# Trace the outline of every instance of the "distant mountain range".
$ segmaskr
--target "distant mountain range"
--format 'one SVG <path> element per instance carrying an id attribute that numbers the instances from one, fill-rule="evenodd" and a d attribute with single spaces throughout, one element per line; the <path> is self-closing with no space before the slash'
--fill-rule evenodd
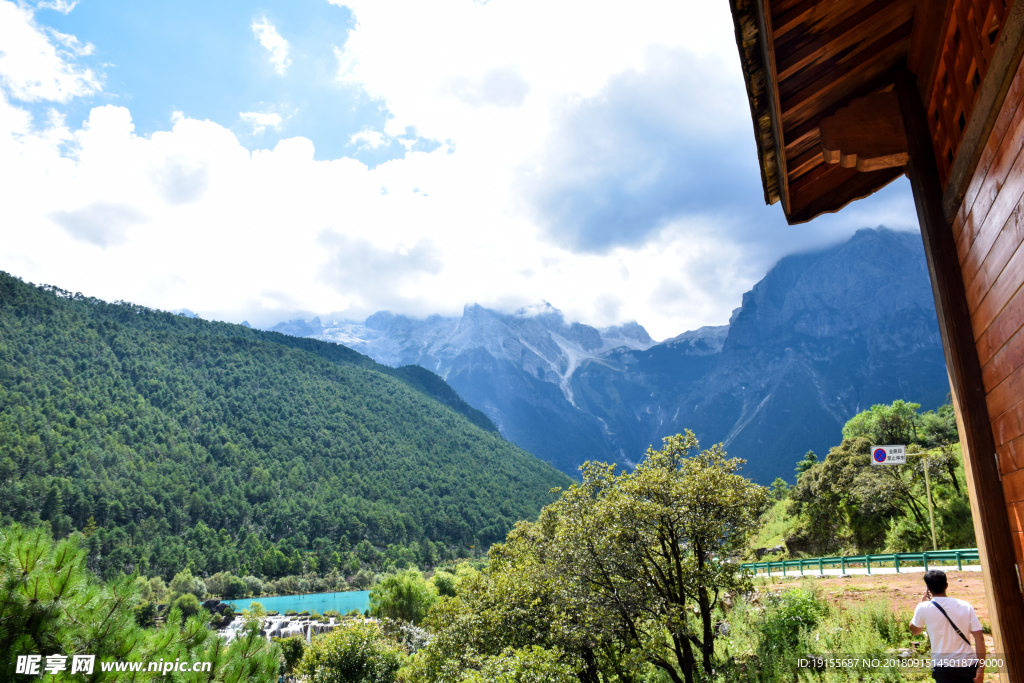
<path id="1" fill-rule="evenodd" d="M 810 448 L 822 454 L 838 442 L 844 421 L 870 405 L 902 398 L 933 408 L 944 401 L 949 389 L 934 307 L 920 236 L 880 228 L 859 230 L 848 242 L 825 250 L 783 258 L 744 298 L 727 325 L 700 328 L 656 344 L 638 323 L 603 329 L 565 321 L 560 312 L 548 305 L 505 314 L 476 305 L 466 306 L 461 317 L 431 317 L 421 321 L 380 311 L 361 323 L 324 323 L 318 318 L 280 323 L 272 330 L 343 344 L 390 366 L 419 365 L 438 374 L 470 405 L 485 413 L 507 439 L 570 474 L 588 458 L 634 465 L 649 445 L 660 445 L 660 437 L 692 428 L 705 446 L 722 441 L 731 454 L 749 460 L 744 473 L 765 484 L 778 476 L 792 478 L 794 463 Z"/>

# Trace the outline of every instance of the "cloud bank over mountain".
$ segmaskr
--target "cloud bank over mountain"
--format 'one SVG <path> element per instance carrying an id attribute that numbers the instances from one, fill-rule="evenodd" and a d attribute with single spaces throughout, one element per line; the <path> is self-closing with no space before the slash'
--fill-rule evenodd
<path id="1" fill-rule="evenodd" d="M 486 413 L 506 438 L 571 475 L 584 460 L 614 461 L 628 466 L 640 461 L 647 446 L 660 444 L 661 437 L 692 429 L 705 445 L 722 442 L 731 455 L 749 460 L 744 473 L 767 485 L 778 476 L 792 479 L 794 463 L 810 449 L 822 455 L 839 442 L 845 421 L 874 404 L 903 399 L 934 408 L 944 402 L 949 388 L 922 243 L 918 236 L 884 229 L 862 230 L 844 244 L 824 250 L 785 257 L 744 296 L 726 325 L 702 327 L 656 344 L 639 324 L 600 329 L 571 322 L 549 305 L 507 314 L 470 304 L 459 317 L 417 320 L 387 312 L 374 314 L 363 323 L 297 319 L 274 327 L 276 331 L 342 343 L 391 366 L 419 365 L 441 375 L 469 404 Z"/>
<path id="2" fill-rule="evenodd" d="M 0 0 L 0 198 L 6 209 L 0 232 L 0 266 L 27 279 L 170 310 L 187 307 L 208 318 L 264 324 L 325 310 L 356 320 L 384 308 L 415 317 L 458 314 L 467 298 L 506 313 L 547 300 L 576 320 L 603 327 L 639 318 L 657 339 L 727 320 L 737 298 L 785 254 L 841 242 L 863 224 L 917 229 L 906 182 L 808 226 L 786 226 L 777 207 L 762 207 L 750 122 L 726 5 L 660 0 L 599 7 L 577 0 L 471 3 L 421 2 L 299 5 L 273 0 L 255 15 L 234 6 L 146 5 L 129 14 L 98 3 L 32 6 Z"/>

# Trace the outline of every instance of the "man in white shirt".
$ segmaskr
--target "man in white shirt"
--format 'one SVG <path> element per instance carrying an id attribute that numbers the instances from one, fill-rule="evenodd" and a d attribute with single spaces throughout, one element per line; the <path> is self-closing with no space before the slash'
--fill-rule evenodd
<path id="1" fill-rule="evenodd" d="M 932 674 L 936 683 L 982 683 L 984 676 L 984 660 L 986 648 L 981 625 L 974 609 L 968 602 L 946 596 L 947 580 L 945 573 L 939 570 L 930 570 L 923 575 L 927 588 L 923 600 L 916 608 L 909 628 L 915 636 L 927 630 L 930 639 L 933 667 Z M 974 638 L 973 650 L 967 636 L 968 630 Z"/>

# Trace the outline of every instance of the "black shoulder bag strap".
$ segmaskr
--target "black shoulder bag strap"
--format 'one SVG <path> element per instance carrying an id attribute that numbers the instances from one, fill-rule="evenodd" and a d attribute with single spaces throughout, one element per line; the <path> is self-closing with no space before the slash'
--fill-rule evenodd
<path id="1" fill-rule="evenodd" d="M 958 636 L 959 635 L 970 647 L 970 641 L 964 634 L 955 624 L 946 612 L 936 601 L 932 600 L 931 602 L 943 615 L 947 620 Z"/>

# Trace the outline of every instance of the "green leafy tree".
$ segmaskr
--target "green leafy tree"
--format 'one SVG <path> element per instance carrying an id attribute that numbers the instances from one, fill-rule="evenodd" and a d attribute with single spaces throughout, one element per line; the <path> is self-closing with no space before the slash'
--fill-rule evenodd
<path id="1" fill-rule="evenodd" d="M 416 653 L 403 675 L 411 683 L 455 683 L 471 672 L 481 672 L 487 662 L 507 655 L 508 651 L 531 651 L 536 647 L 553 654 L 576 673 L 583 683 L 598 683 L 616 674 L 613 667 L 595 644 L 596 634 L 587 631 L 578 609 L 568 607 L 552 580 L 554 567 L 544 560 L 547 544 L 536 523 L 520 522 L 505 543 L 491 547 L 489 567 L 480 572 L 466 566 L 460 567 L 461 578 L 456 582 L 456 596 L 443 598 L 431 609 L 425 625 L 431 635 L 430 644 Z M 611 650 L 615 650 L 615 643 L 605 643 Z"/>
<path id="2" fill-rule="evenodd" d="M 920 415 L 920 425 L 918 432 L 921 445 L 931 448 L 954 444 L 959 441 L 959 437 L 954 408 L 949 404 L 940 406 L 936 411 L 927 411 Z"/>
<path id="3" fill-rule="evenodd" d="M 456 593 L 456 580 L 455 576 L 448 572 L 444 571 L 436 571 L 432 578 L 432 581 L 439 596 L 446 597 L 455 597 Z"/>
<path id="4" fill-rule="evenodd" d="M 157 606 L 153 603 L 147 600 L 141 600 L 133 609 L 136 621 L 140 626 L 146 627 L 150 627 L 154 625 L 157 614 Z"/>
<path id="5" fill-rule="evenodd" d="M 918 426 L 920 419 L 917 412 L 920 408 L 920 404 L 906 402 L 902 400 L 896 400 L 890 405 L 875 404 L 870 409 L 857 414 L 846 423 L 842 431 L 843 439 L 851 439 L 861 437 L 866 438 L 874 445 L 905 444 L 918 443 Z"/>
<path id="6" fill-rule="evenodd" d="M 871 439 L 864 437 L 846 438 L 839 446 L 832 448 L 823 460 L 809 469 L 800 477 L 790 493 L 789 512 L 804 521 L 789 544 L 814 553 L 831 553 L 847 544 L 863 548 L 874 547 L 883 541 L 888 516 L 900 513 L 892 498 L 884 497 L 873 501 L 873 507 L 864 509 L 854 483 L 869 466 Z"/>
<path id="7" fill-rule="evenodd" d="M 359 590 L 366 590 L 372 586 L 374 579 L 374 574 L 365 568 L 359 570 L 352 579 L 351 585 Z"/>
<path id="8" fill-rule="evenodd" d="M 230 600 L 242 597 L 248 593 L 248 587 L 246 581 L 239 577 L 228 574 L 223 583 L 223 597 Z"/>
<path id="9" fill-rule="evenodd" d="M 275 638 L 274 640 L 280 648 L 283 662 L 283 673 L 287 674 L 291 674 L 303 657 L 306 647 L 306 641 L 300 636 L 297 635 L 286 638 Z"/>
<path id="10" fill-rule="evenodd" d="M 186 568 L 175 575 L 170 584 L 170 589 L 173 595 L 182 595 L 187 593 L 192 595 L 199 599 L 204 598 L 207 594 L 207 589 L 205 583 L 198 577 L 193 576 L 192 572 Z"/>
<path id="11" fill-rule="evenodd" d="M 250 576 L 245 576 L 243 580 L 246 586 L 245 591 L 247 595 L 258 597 L 264 592 L 264 583 L 257 577 L 249 575 Z"/>
<path id="12" fill-rule="evenodd" d="M 772 484 L 770 488 L 771 497 L 776 501 L 783 500 L 788 496 L 790 488 L 789 484 L 779 476 Z"/>
<path id="13" fill-rule="evenodd" d="M 179 611 L 183 620 L 187 619 L 199 613 L 203 609 L 195 595 L 190 593 L 186 593 L 175 599 L 171 604 L 171 609 Z"/>
<path id="14" fill-rule="evenodd" d="M 184 659 L 211 661 L 211 671 L 202 674 L 204 682 L 270 680 L 278 668 L 276 648 L 268 646 L 257 630 L 245 630 L 229 646 L 210 631 L 201 615 L 183 619 L 179 609 L 170 609 L 167 628 L 145 629 L 137 621 L 135 608 L 144 602 L 136 582 L 130 575 L 100 584 L 86 567 L 86 551 L 78 547 L 76 538 L 53 542 L 41 528 L 31 529 L 16 524 L 0 531 L 0 679 L 13 680 L 17 655 L 92 654 L 99 660 L 147 661 Z M 90 682 L 122 680 L 123 673 L 101 671 L 98 664 Z"/>
<path id="15" fill-rule="evenodd" d="M 925 447 L 939 449 L 940 455 L 936 460 L 948 476 L 947 480 L 955 489 L 958 495 L 963 495 L 956 472 L 962 461 L 955 447 L 959 440 L 959 436 L 955 413 L 953 406 L 947 404 L 939 407 L 937 411 L 927 411 L 920 416 L 921 426 L 919 432 L 921 443 Z"/>
<path id="16" fill-rule="evenodd" d="M 615 475 L 613 466 L 588 462 L 582 468 L 583 481 L 569 488 L 553 506 L 557 512 L 557 525 L 551 549 L 562 589 L 594 613 L 623 642 L 675 682 L 694 682 L 698 665 L 711 674 L 715 639 L 713 612 L 722 593 L 746 588 L 745 580 L 732 560 L 759 526 L 759 518 L 768 505 L 768 491 L 737 474 L 743 460 L 728 458 L 720 445 L 701 451 L 695 435 L 690 432 L 666 438 L 662 450 L 649 449 L 643 462 L 633 472 Z"/>
<path id="17" fill-rule="evenodd" d="M 798 478 L 816 464 L 818 460 L 818 456 L 810 449 L 804 456 L 802 460 L 798 461 L 795 469 Z"/>
<path id="18" fill-rule="evenodd" d="M 242 610 L 242 617 L 248 622 L 259 625 L 266 616 L 267 612 L 263 604 L 257 601 L 253 601 L 247 608 Z"/>
<path id="19" fill-rule="evenodd" d="M 317 636 L 307 648 L 295 671 L 309 683 L 392 683 L 401 665 L 404 652 L 399 644 L 385 636 L 378 625 L 370 622 L 340 628 L 323 635 Z"/>
<path id="20" fill-rule="evenodd" d="M 426 581 L 417 569 L 409 569 L 402 572 L 384 576 L 371 590 L 369 596 L 370 611 L 375 616 L 405 621 L 418 625 L 425 617 L 430 607 L 436 602 L 438 595 L 434 585 Z"/>
<path id="21" fill-rule="evenodd" d="M 801 519 L 797 532 L 786 542 L 790 547 L 817 554 L 828 554 L 849 546 L 865 553 L 888 546 L 897 551 L 916 551 L 928 546 L 923 539 L 930 539 L 926 490 L 924 482 L 925 452 L 909 448 L 906 466 L 872 466 L 870 458 L 871 438 L 849 438 L 830 450 L 826 458 L 802 475 L 790 492 L 789 512 Z M 972 538 L 968 503 L 958 483 L 960 464 L 953 448 L 948 452 L 932 452 L 927 459 L 940 542 L 960 545 Z"/>

